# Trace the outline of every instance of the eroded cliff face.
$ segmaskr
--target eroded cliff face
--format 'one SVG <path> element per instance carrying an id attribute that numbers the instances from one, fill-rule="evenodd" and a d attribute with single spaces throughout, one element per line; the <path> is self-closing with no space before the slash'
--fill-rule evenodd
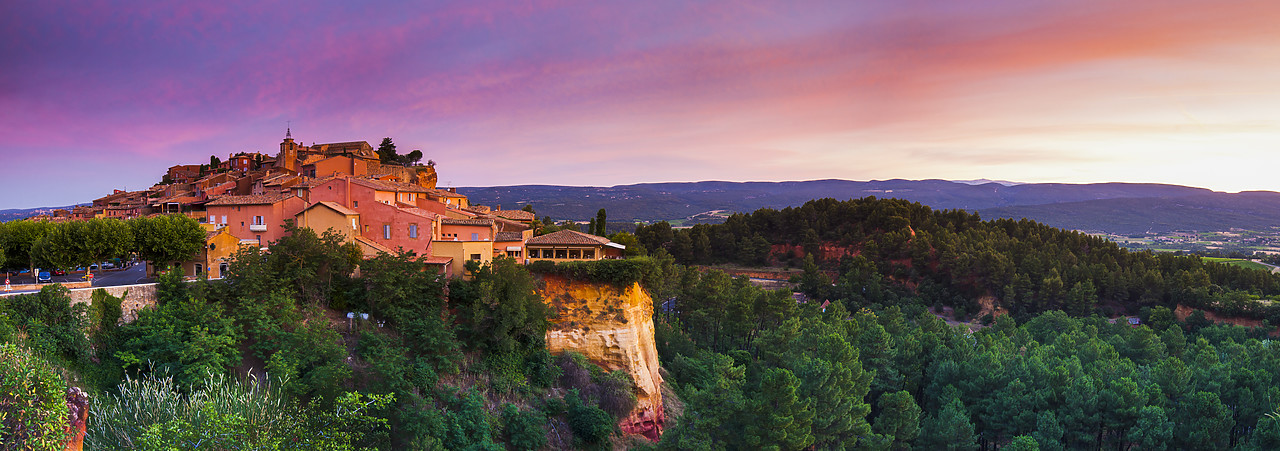
<path id="1" fill-rule="evenodd" d="M 547 341 L 550 352 L 555 353 L 572 350 L 582 354 L 594 363 L 610 371 L 621 370 L 630 374 L 638 388 L 636 409 L 618 425 L 624 432 L 640 434 L 656 441 L 660 436 L 663 428 L 664 418 L 660 388 L 662 382 L 654 337 L 652 298 L 636 283 L 622 290 L 610 285 L 568 280 L 560 276 L 546 275 L 543 280 L 545 285 L 541 294 L 545 302 L 553 308 L 557 314 L 547 332 Z"/>

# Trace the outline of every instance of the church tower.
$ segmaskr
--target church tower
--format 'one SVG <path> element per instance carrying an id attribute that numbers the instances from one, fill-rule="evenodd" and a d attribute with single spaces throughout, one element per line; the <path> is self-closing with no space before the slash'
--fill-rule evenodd
<path id="1" fill-rule="evenodd" d="M 294 141 L 291 135 L 291 128 L 287 127 L 286 135 L 280 146 L 280 150 L 276 160 L 277 167 L 282 167 L 295 172 L 299 171 L 298 156 L 299 146 Z"/>

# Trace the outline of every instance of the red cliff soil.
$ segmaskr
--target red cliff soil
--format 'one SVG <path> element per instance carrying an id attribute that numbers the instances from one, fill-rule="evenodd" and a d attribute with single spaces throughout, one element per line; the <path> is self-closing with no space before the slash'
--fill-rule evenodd
<path id="1" fill-rule="evenodd" d="M 652 298 L 636 283 L 621 290 L 611 285 L 568 280 L 561 277 L 548 275 L 543 278 L 544 286 L 540 295 L 557 313 L 547 333 L 547 344 L 550 352 L 555 353 L 572 350 L 582 354 L 594 363 L 609 371 L 621 370 L 631 375 L 637 389 L 637 404 L 631 414 L 618 424 L 625 433 L 642 435 L 656 442 L 660 438 L 665 420 L 660 388 L 662 384 L 654 336 Z"/>
<path id="2" fill-rule="evenodd" d="M 1214 323 L 1223 323 L 1246 327 L 1261 327 L 1263 321 L 1258 319 L 1241 317 L 1230 317 L 1221 315 L 1208 311 L 1203 311 L 1205 318 Z M 1187 317 L 1194 313 L 1196 309 L 1178 304 L 1174 312 L 1179 321 L 1185 321 Z M 1280 330 L 1274 330 L 1270 332 L 1270 336 L 1280 336 Z"/>

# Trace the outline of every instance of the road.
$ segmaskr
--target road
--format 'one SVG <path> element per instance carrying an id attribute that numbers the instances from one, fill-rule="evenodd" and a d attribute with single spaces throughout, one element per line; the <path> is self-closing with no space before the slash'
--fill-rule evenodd
<path id="1" fill-rule="evenodd" d="M 137 284 L 146 282 L 146 265 L 140 263 L 121 270 L 101 270 L 94 272 L 93 287 L 102 287 Z M 84 275 L 81 271 L 61 276 L 52 276 L 53 282 L 58 283 L 81 282 Z M 31 277 L 15 275 L 11 277 L 11 283 L 31 283 Z M 27 291 L 14 291 L 10 293 L 31 293 L 38 292 L 38 290 L 31 290 Z"/>

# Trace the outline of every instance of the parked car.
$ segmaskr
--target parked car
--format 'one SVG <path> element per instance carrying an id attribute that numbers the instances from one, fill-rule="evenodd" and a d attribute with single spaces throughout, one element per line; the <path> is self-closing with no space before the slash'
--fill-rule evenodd
<path id="1" fill-rule="evenodd" d="M 46 271 L 39 271 L 37 278 L 37 283 L 48 283 L 52 282 L 51 276 L 50 272 Z"/>
<path id="2" fill-rule="evenodd" d="M 52 272 L 53 275 L 62 276 L 66 275 L 67 271 L 63 269 L 54 269 Z"/>
<path id="3" fill-rule="evenodd" d="M 102 264 L 102 268 L 105 269 L 113 269 L 115 268 L 115 264 L 110 262 L 106 262 Z"/>

